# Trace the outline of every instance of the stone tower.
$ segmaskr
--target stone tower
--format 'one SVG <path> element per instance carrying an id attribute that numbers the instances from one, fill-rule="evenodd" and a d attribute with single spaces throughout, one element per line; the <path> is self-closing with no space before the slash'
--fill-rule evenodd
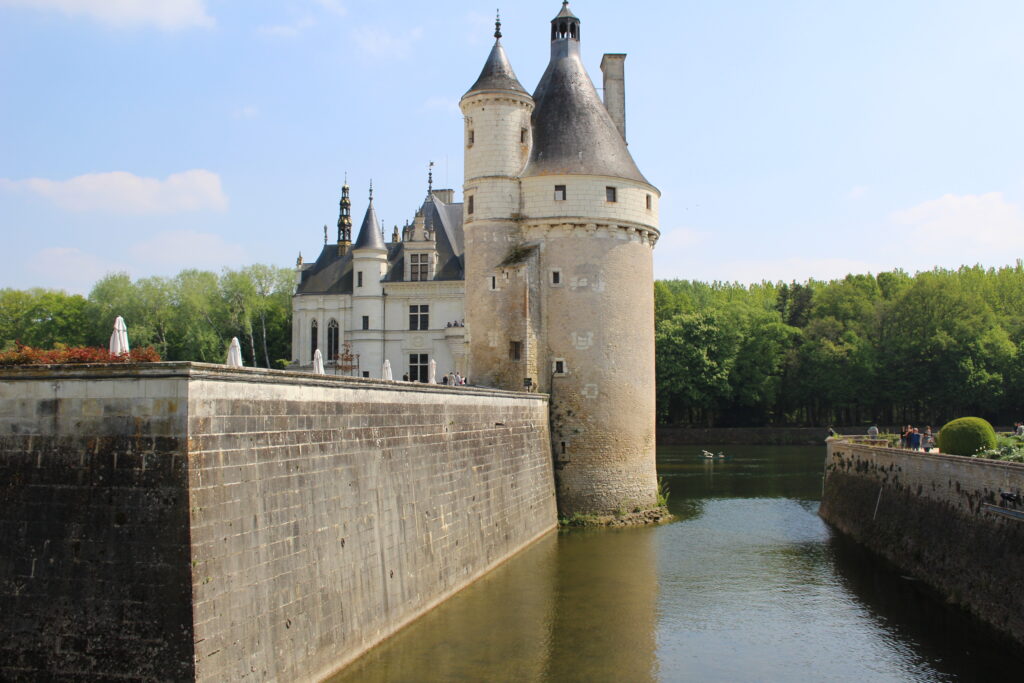
<path id="1" fill-rule="evenodd" d="M 352 316 L 360 331 L 353 335 L 353 341 L 364 346 L 371 341 L 383 344 L 383 331 L 384 324 L 381 298 L 383 291 L 382 278 L 387 268 L 387 248 L 381 233 L 381 228 L 373 204 L 373 191 L 371 182 L 369 193 L 369 203 L 356 240 L 352 247 Z M 371 366 L 375 371 L 375 376 L 378 371 L 375 363 Z"/>
<path id="2" fill-rule="evenodd" d="M 551 24 L 551 58 L 531 100 L 522 90 L 497 42 L 479 79 L 461 101 L 467 123 L 466 158 L 466 315 L 470 344 L 470 375 L 474 382 L 521 389 L 526 377 L 551 396 L 551 432 L 561 513 L 604 513 L 650 507 L 656 504 L 653 294 L 652 249 L 658 237 L 658 190 L 645 179 L 629 154 L 624 137 L 624 55 L 614 55 L 604 75 L 615 83 L 605 90 L 614 101 L 603 103 L 580 59 L 580 21 L 565 3 Z M 515 128 L 533 105 L 529 124 L 522 131 Z M 524 154 L 526 163 L 512 171 Z"/>
<path id="3" fill-rule="evenodd" d="M 523 306 L 528 292 L 522 268 L 499 268 L 523 241 L 519 221 L 521 209 L 520 174 L 528 158 L 533 100 L 517 79 L 500 42 L 501 34 L 499 20 L 496 24 L 494 45 L 478 78 L 459 103 L 465 120 L 464 188 L 465 309 L 470 348 L 469 378 L 476 384 L 522 389 L 524 377 L 536 377 L 515 358 L 515 349 L 523 359 L 525 347 L 533 345 L 527 337 L 529 319 Z"/>

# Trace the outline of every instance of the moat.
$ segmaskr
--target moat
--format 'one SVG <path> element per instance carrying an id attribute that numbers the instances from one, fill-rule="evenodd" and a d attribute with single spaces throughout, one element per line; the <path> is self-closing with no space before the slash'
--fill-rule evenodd
<path id="1" fill-rule="evenodd" d="M 944 605 L 918 583 L 837 535 L 817 515 L 822 483 L 823 447 L 730 446 L 722 459 L 706 460 L 699 446 L 659 448 L 657 467 L 671 489 L 670 508 L 679 521 L 656 528 L 567 532 L 548 536 L 357 660 L 333 681 L 536 680 L 540 681 L 825 680 L 887 680 L 953 681 L 992 678 L 1021 667 L 1022 657 L 965 614 Z"/>

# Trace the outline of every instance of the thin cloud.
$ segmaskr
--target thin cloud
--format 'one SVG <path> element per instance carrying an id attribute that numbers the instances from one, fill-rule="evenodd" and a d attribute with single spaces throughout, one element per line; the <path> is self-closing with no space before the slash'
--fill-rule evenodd
<path id="1" fill-rule="evenodd" d="M 50 247 L 37 251 L 26 265 L 27 272 L 38 277 L 40 282 L 45 282 L 46 286 L 65 290 L 71 293 L 87 294 L 95 283 L 109 273 L 127 271 L 127 267 L 122 263 L 93 254 L 74 247 Z"/>
<path id="2" fill-rule="evenodd" d="M 1019 206 L 1006 201 L 1000 191 L 977 195 L 959 195 L 947 194 L 937 199 L 927 201 L 905 210 L 893 213 L 891 218 L 894 223 L 910 228 L 912 237 L 919 241 L 930 243 L 943 242 L 954 248 L 979 246 L 987 248 L 1016 248 L 1024 246 L 1024 214 Z"/>
<path id="3" fill-rule="evenodd" d="M 316 22 L 311 16 L 305 16 L 290 24 L 286 24 L 266 26 L 261 26 L 256 29 L 260 35 L 284 38 L 292 38 L 296 37 L 306 30 L 314 26 Z"/>
<path id="4" fill-rule="evenodd" d="M 368 56 L 382 58 L 404 59 L 411 55 L 413 46 L 422 36 L 423 32 L 422 28 L 417 27 L 400 34 L 390 32 L 380 28 L 363 26 L 352 30 L 352 37 L 357 46 Z"/>
<path id="5" fill-rule="evenodd" d="M 342 18 L 348 14 L 348 10 L 342 3 L 337 0 L 316 0 L 316 4 L 320 5 L 325 10 Z"/>
<path id="6" fill-rule="evenodd" d="M 146 214 L 209 210 L 226 210 L 228 202 L 217 174 L 202 168 L 169 175 L 165 180 L 143 177 L 122 171 L 85 174 L 63 181 L 35 178 L 16 181 L 0 178 L 0 191 L 30 193 L 51 201 L 59 207 L 75 212 L 100 211 L 123 214 Z"/>
<path id="7" fill-rule="evenodd" d="M 856 186 L 848 190 L 847 197 L 854 200 L 863 198 L 866 194 L 868 192 L 868 188 L 865 186 Z"/>
<path id="8" fill-rule="evenodd" d="M 47 11 L 59 11 L 70 17 L 86 17 L 115 28 L 130 28 L 151 26 L 170 31 L 189 28 L 209 28 L 215 25 L 215 20 L 207 12 L 205 0 L 0 0 L 0 6 L 18 7 Z"/>
<path id="9" fill-rule="evenodd" d="M 243 246 L 227 241 L 220 235 L 184 229 L 162 232 L 145 241 L 131 245 L 128 249 L 128 254 L 132 262 L 146 266 L 148 270 L 167 272 L 177 272 L 185 268 L 218 269 L 224 266 L 234 266 L 244 264 L 250 256 Z"/>

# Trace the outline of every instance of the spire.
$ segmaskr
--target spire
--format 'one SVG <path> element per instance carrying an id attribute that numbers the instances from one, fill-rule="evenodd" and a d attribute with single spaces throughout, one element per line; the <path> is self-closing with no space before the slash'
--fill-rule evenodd
<path id="1" fill-rule="evenodd" d="M 524 87 L 520 84 L 513 70 L 500 41 L 502 34 L 501 29 L 500 14 L 495 21 L 495 43 L 477 80 L 469 90 L 467 94 L 477 91 L 492 90 L 508 90 L 528 94 Z"/>
<path id="2" fill-rule="evenodd" d="M 347 183 L 347 172 L 346 175 L 346 181 L 342 188 L 341 198 L 339 204 L 339 218 L 337 223 L 338 233 L 337 240 L 339 244 L 343 243 L 347 243 L 351 241 L 351 228 L 352 224 L 351 213 L 351 203 L 349 194 L 350 189 Z"/>
<path id="3" fill-rule="evenodd" d="M 559 174 L 599 175 L 647 182 L 630 155 L 623 137 L 597 92 L 580 58 L 580 20 L 569 10 L 567 2 L 563 2 L 562 10 L 551 22 L 551 55 L 549 64 L 533 94 L 535 106 L 532 116 L 533 143 L 523 176 Z"/>
<path id="4" fill-rule="evenodd" d="M 428 165 L 428 189 L 427 196 L 429 199 L 432 195 L 432 169 L 434 165 L 434 161 L 430 161 Z"/>
<path id="5" fill-rule="evenodd" d="M 371 180 L 369 194 L 369 203 L 356 240 L 352 249 L 375 249 L 386 250 L 386 246 L 384 242 L 379 227 L 378 229 L 379 222 L 376 215 L 373 203 L 373 197 L 372 182 Z"/>
<path id="6" fill-rule="evenodd" d="M 500 39 L 502 36 L 501 32 L 500 9 L 496 13 L 495 31 L 494 36 L 496 39 Z"/>

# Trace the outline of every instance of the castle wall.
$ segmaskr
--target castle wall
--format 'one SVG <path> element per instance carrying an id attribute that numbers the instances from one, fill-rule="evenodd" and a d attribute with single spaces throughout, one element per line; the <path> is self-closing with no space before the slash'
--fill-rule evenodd
<path id="1" fill-rule="evenodd" d="M 1001 501 L 1000 492 L 1021 493 L 1024 488 L 1024 464 L 917 452 L 829 440 L 820 516 L 833 526 L 942 593 L 951 602 L 957 603 L 1024 644 L 1024 578 L 1019 569 L 1024 560 L 1024 521 L 992 512 L 985 504 L 1021 513 L 1023 505 Z"/>
<path id="2" fill-rule="evenodd" d="M 556 525 L 545 397 L 487 390 L 458 389 L 183 363 L 146 366 L 0 370 L 0 422 L 0 546 L 11 549 L 0 593 L 0 618 L 9 620 L 8 657 L 0 658 L 0 677 L 74 676 L 224 679 L 296 680 L 325 676 Z"/>

